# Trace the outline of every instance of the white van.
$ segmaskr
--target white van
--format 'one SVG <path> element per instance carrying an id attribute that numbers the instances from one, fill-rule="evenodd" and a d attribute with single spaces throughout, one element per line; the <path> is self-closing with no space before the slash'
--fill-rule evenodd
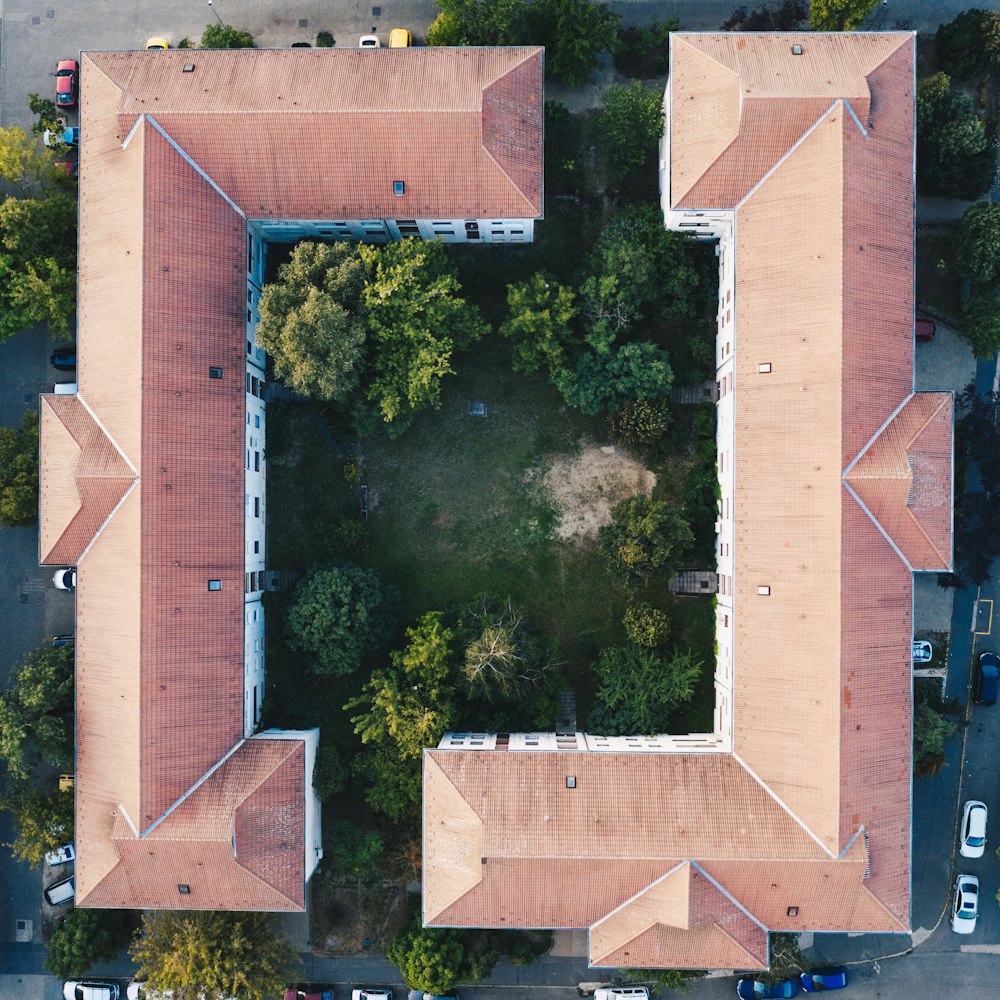
<path id="1" fill-rule="evenodd" d="M 73 876 L 55 883 L 44 890 L 44 895 L 47 902 L 51 905 L 58 905 L 66 902 L 74 898 L 75 894 L 75 879 Z"/>
<path id="2" fill-rule="evenodd" d="M 649 1000 L 649 992 L 646 986 L 621 986 L 610 988 L 600 988 L 594 991 L 594 1000 Z"/>

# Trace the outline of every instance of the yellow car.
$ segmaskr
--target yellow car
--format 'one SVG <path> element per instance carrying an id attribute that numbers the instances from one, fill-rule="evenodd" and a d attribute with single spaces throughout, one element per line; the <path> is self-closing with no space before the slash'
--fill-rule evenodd
<path id="1" fill-rule="evenodd" d="M 412 46 L 412 34 L 408 29 L 396 28 L 391 30 L 389 38 L 389 48 L 400 48 Z"/>
<path id="2" fill-rule="evenodd" d="M 168 49 L 169 45 L 166 39 L 158 36 L 155 36 L 148 39 L 145 46 L 146 50 L 153 49 Z"/>

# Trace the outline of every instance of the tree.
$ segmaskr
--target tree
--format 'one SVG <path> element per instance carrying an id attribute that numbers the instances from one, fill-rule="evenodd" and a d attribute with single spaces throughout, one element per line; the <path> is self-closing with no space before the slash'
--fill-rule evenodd
<path id="1" fill-rule="evenodd" d="M 958 244 L 957 263 L 962 274 L 974 282 L 991 285 L 1000 282 L 1000 205 L 983 202 L 978 202 L 967 209 L 963 216 Z"/>
<path id="2" fill-rule="evenodd" d="M 268 1000 L 280 994 L 299 960 L 295 950 L 284 934 L 275 929 L 269 914 L 259 912 L 181 911 L 145 911 L 141 931 L 130 949 L 131 957 L 138 967 L 135 977 L 148 979 L 149 990 L 173 990 L 187 996 L 199 991 L 211 997 L 239 997 L 243 1000 Z"/>
<path id="3" fill-rule="evenodd" d="M 501 335 L 514 341 L 513 356 L 514 371 L 531 374 L 545 367 L 551 376 L 564 367 L 566 347 L 574 337 L 572 323 L 576 315 L 574 291 L 561 285 L 545 272 L 538 272 L 526 281 L 508 285 L 507 293 L 508 317 L 500 327 Z"/>
<path id="4" fill-rule="evenodd" d="M 915 699 L 913 729 L 913 767 L 916 774 L 933 774 L 939 769 L 943 761 L 945 740 L 957 732 L 957 725 L 933 706 L 919 687 Z"/>
<path id="5" fill-rule="evenodd" d="M 109 962 L 130 943 L 135 918 L 130 910 L 74 909 L 67 913 L 62 923 L 53 930 L 49 941 L 45 967 L 60 979 L 82 978 L 96 962 Z"/>
<path id="6" fill-rule="evenodd" d="M 605 736 L 658 734 L 667 731 L 670 713 L 693 696 L 695 684 L 701 672 L 702 663 L 690 653 L 674 652 L 673 657 L 666 657 L 651 649 L 630 644 L 603 650 L 595 666 L 600 684 L 588 722 L 588 731 Z"/>
<path id="7" fill-rule="evenodd" d="M 663 577 L 673 568 L 693 541 L 691 529 L 679 511 L 662 500 L 644 496 L 636 496 L 620 502 L 612 511 L 610 524 L 601 527 L 599 533 L 600 547 L 613 573 L 626 584 L 646 584 L 656 575 Z"/>
<path id="8" fill-rule="evenodd" d="M 603 105 L 596 122 L 597 133 L 605 148 L 612 173 L 619 179 L 653 163 L 664 129 L 663 97 L 661 91 L 648 88 L 635 80 L 628 86 L 613 84 L 604 94 Z"/>
<path id="9" fill-rule="evenodd" d="M 280 267 L 277 281 L 264 286 L 259 305 L 260 319 L 256 333 L 258 341 L 273 359 L 276 373 L 297 391 L 319 398 L 347 402 L 357 391 L 366 363 L 367 322 L 361 299 L 366 273 L 356 245 L 345 243 L 328 244 L 305 242 L 298 245 L 287 262 Z"/>
<path id="10" fill-rule="evenodd" d="M 71 339 L 70 320 L 76 309 L 76 272 L 60 265 L 54 258 L 48 257 L 37 261 L 27 263 L 23 272 L 10 272 L 7 294 L 12 305 L 31 321 L 47 323 L 50 334 L 66 339 Z"/>
<path id="11" fill-rule="evenodd" d="M 658 995 L 661 990 L 671 990 L 681 993 L 689 993 L 691 981 L 706 976 L 705 971 L 691 970 L 644 969 L 618 969 L 614 977 L 615 982 L 631 983 L 642 982 L 652 984 Z M 772 931 L 770 938 L 772 942 L 776 936 Z"/>
<path id="12" fill-rule="evenodd" d="M 355 773 L 364 780 L 366 801 L 374 811 L 385 816 L 405 829 L 419 828 L 422 794 L 421 761 L 419 757 L 401 758 L 395 745 L 390 742 L 369 745 L 355 757 L 353 764 Z"/>
<path id="13" fill-rule="evenodd" d="M 360 244 L 358 251 L 369 272 L 363 295 L 368 314 L 372 378 L 366 394 L 394 433 L 401 433 L 420 409 L 440 407 L 441 380 L 453 371 L 450 360 L 454 352 L 463 350 L 480 338 L 487 329 L 476 308 L 463 301 L 454 267 L 449 262 L 443 244 L 410 239 L 382 246 Z"/>
<path id="14" fill-rule="evenodd" d="M 441 10 L 429 27 L 426 36 L 426 44 L 433 47 L 450 46 L 459 46 L 469 44 L 465 27 L 454 14 Z"/>
<path id="15" fill-rule="evenodd" d="M 250 48 L 254 47 L 252 37 L 250 33 L 236 29 L 229 25 L 209 24 L 201 35 L 200 47 L 204 49 L 231 49 Z"/>
<path id="16" fill-rule="evenodd" d="M 988 133 L 985 123 L 974 113 L 971 99 L 966 94 L 951 90 L 949 77 L 943 73 L 938 73 L 919 82 L 917 89 L 916 113 L 917 149 L 917 187 L 920 194 L 975 200 L 993 187 L 996 171 L 997 139 Z"/>
<path id="17" fill-rule="evenodd" d="M 59 792 L 57 788 L 49 792 L 41 792 L 25 781 L 8 778 L 8 790 L 0 801 L 0 807 L 10 813 L 16 833 L 14 842 L 3 846 L 10 847 L 13 855 L 18 861 L 27 863 L 34 868 L 40 866 L 46 853 L 60 847 L 73 840 L 74 820 L 74 796 L 72 791 Z"/>
<path id="18" fill-rule="evenodd" d="M 800 29 L 808 14 L 807 4 L 802 0 L 781 0 L 781 2 L 754 8 L 749 10 L 744 6 L 738 7 L 719 29 L 724 31 L 765 32 L 777 31 L 781 32 L 796 31 Z"/>
<path id="19" fill-rule="evenodd" d="M 813 31 L 822 32 L 837 32 L 852 31 L 861 26 L 864 20 L 879 4 L 879 0 L 810 0 L 809 19 Z"/>
<path id="20" fill-rule="evenodd" d="M 36 116 L 37 120 L 32 126 L 32 134 L 41 137 L 46 130 L 55 131 L 61 131 L 60 124 L 61 113 L 54 101 L 49 98 L 42 98 L 36 93 L 28 93 L 28 106 L 31 113 Z"/>
<path id="21" fill-rule="evenodd" d="M 0 205 L 0 243 L 16 267 L 22 267 L 30 262 L 46 258 L 53 258 L 60 266 L 75 270 L 77 258 L 77 200 L 63 193 L 54 193 L 42 198 L 28 198 L 20 199 L 9 197 Z"/>
<path id="22" fill-rule="evenodd" d="M 946 74 L 959 80 L 969 80 L 986 74 L 1000 55 L 1000 13 L 994 10 L 985 10 L 972 8 L 961 12 L 949 23 L 939 25 L 935 38 L 935 47 L 938 63 Z"/>
<path id="23" fill-rule="evenodd" d="M 974 355 L 978 358 L 990 358 L 995 356 L 1000 349 L 1000 305 L 997 298 L 997 290 L 973 284 L 963 309 L 964 323 L 963 334 L 972 347 Z"/>
<path id="24" fill-rule="evenodd" d="M 376 571 L 344 563 L 317 570 L 296 589 L 294 602 L 286 617 L 285 636 L 290 648 L 312 654 L 311 670 L 319 676 L 344 676 L 358 670 L 365 655 L 371 653 L 389 637 L 398 609 L 400 600 L 397 589 L 384 584 Z"/>
<path id="25" fill-rule="evenodd" d="M 384 843 L 377 832 L 364 832 L 346 820 L 335 820 L 328 829 L 327 840 L 333 844 L 332 859 L 335 868 L 341 873 L 360 877 L 371 873 L 381 858 L 384 851 Z"/>
<path id="26" fill-rule="evenodd" d="M 427 41 L 429 45 L 472 45 L 479 46 L 524 44 L 524 34 L 525 0 L 438 0 L 440 12 L 428 31 Z"/>
<path id="27" fill-rule="evenodd" d="M 559 80 L 573 87 L 579 87 L 591 80 L 602 53 L 615 51 L 620 18 L 605 5 L 594 0 L 533 0 L 527 11 L 528 38 L 535 44 L 545 45 L 546 51 L 546 76 Z"/>
<path id="28" fill-rule="evenodd" d="M 10 278 L 13 272 L 13 260 L 9 255 L 0 253 L 0 343 L 29 325 L 31 321 L 23 311 L 12 304 L 9 295 Z"/>
<path id="29" fill-rule="evenodd" d="M 398 967 L 407 986 L 411 988 L 439 995 L 446 994 L 457 984 L 478 981 L 489 976 L 500 956 L 496 934 L 488 931 L 475 931 L 415 926 L 396 935 L 387 948 L 386 957 Z"/>
<path id="30" fill-rule="evenodd" d="M 36 139 L 17 127 L 6 128 L 0 127 L 0 177 L 12 185 L 24 197 L 52 185 L 56 177 L 52 154 L 49 150 L 40 150 Z"/>
<path id="31" fill-rule="evenodd" d="M 343 790 L 347 783 L 350 773 L 348 765 L 344 762 L 340 753 L 335 745 L 325 743 L 320 746 L 313 774 L 313 787 L 321 802 L 326 801 Z"/>
<path id="32" fill-rule="evenodd" d="M 0 427 L 0 526 L 26 526 L 36 522 L 38 515 L 38 415 L 33 411 L 25 411 L 21 428 Z"/>
<path id="33" fill-rule="evenodd" d="M 679 30 L 679 23 L 675 18 L 665 22 L 653 21 L 648 25 L 631 25 L 618 31 L 618 43 L 614 52 L 614 66 L 620 74 L 635 78 L 648 79 L 666 76 L 669 70 L 670 33 Z"/>
<path id="34" fill-rule="evenodd" d="M 649 399 L 640 399 L 627 402 L 618 410 L 608 414 L 610 436 L 624 447 L 636 449 L 640 451 L 655 450 L 656 446 L 662 443 L 671 425 L 671 412 L 665 400 Z"/>
<path id="35" fill-rule="evenodd" d="M 627 637 L 631 643 L 641 647 L 654 648 L 662 644 L 666 638 L 668 630 L 668 619 L 664 612 L 645 603 L 629 604 L 624 615 L 623 622 Z"/>
<path id="36" fill-rule="evenodd" d="M 529 689 L 544 686 L 555 666 L 555 650 L 552 643 L 546 641 L 532 631 L 520 610 L 516 609 L 509 599 L 505 604 L 485 599 L 461 609 L 461 630 L 467 638 L 462 671 L 472 696 L 488 700 L 521 700 Z"/>

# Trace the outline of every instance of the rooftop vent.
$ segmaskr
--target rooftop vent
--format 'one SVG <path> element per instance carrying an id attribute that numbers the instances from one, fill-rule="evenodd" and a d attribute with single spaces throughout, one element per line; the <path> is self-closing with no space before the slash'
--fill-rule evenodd
<path id="1" fill-rule="evenodd" d="M 401 180 L 397 180 L 393 182 L 393 192 L 395 196 L 403 196 L 405 193 L 405 182 Z"/>
<path id="2" fill-rule="evenodd" d="M 568 775 L 566 779 L 566 787 L 570 789 L 576 788 L 576 777 L 572 775 Z"/>
<path id="3" fill-rule="evenodd" d="M 184 64 L 182 72 L 186 73 L 193 73 L 195 69 L 195 64 L 189 64 Z"/>
<path id="4" fill-rule="evenodd" d="M 793 44 L 791 48 L 792 55 L 801 55 L 803 51 L 801 44 Z"/>

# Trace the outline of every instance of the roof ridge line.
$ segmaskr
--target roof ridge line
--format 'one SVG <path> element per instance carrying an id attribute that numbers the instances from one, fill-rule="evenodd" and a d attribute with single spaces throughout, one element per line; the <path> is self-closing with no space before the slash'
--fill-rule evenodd
<path id="1" fill-rule="evenodd" d="M 813 839 L 830 860 L 836 860 L 837 855 L 833 853 L 811 829 L 773 790 L 770 786 L 759 777 L 756 773 L 740 756 L 734 749 L 731 755 L 740 765 L 765 791 L 789 817 L 793 819 L 810 838 Z M 809 859 L 813 860 L 824 860 L 822 859 Z"/>
<path id="2" fill-rule="evenodd" d="M 841 473 L 841 480 L 847 479 L 851 471 L 858 462 L 874 444 L 885 430 L 916 394 L 915 390 L 911 390 L 901 401 L 871 436 L 858 453 L 848 464 Z"/>
<path id="3" fill-rule="evenodd" d="M 747 907 L 738 900 L 735 896 L 696 861 L 691 861 L 691 864 L 737 907 L 741 910 L 769 936 L 770 931 Z M 717 922 L 712 922 L 717 926 Z"/>
<path id="4" fill-rule="evenodd" d="M 638 898 L 686 865 L 690 866 L 692 862 L 688 859 L 682 859 L 665 872 L 650 882 L 644 887 L 633 894 L 597 920 L 588 928 L 588 937 L 592 929 L 628 906 Z"/>
<path id="5" fill-rule="evenodd" d="M 907 505 L 904 510 L 905 514 L 910 518 L 914 525 L 928 544 L 931 549 L 941 560 L 942 566 L 947 567 L 950 561 L 947 559 L 927 533 L 922 524 L 920 519 L 914 514 L 909 505 Z M 938 569 L 928 571 L 932 572 L 947 572 L 947 569 Z M 912 570 L 919 573 L 922 570 Z"/>
<path id="6" fill-rule="evenodd" d="M 939 395 L 943 397 L 937 404 L 919 427 L 907 441 L 905 447 L 908 452 L 916 440 L 924 431 L 935 417 L 939 414 L 946 402 L 946 398 L 954 394 L 947 391 L 937 390 L 919 391 L 915 389 L 912 393 L 912 399 L 919 396 L 928 397 L 934 395 Z"/>
<path id="7" fill-rule="evenodd" d="M 864 502 L 846 479 L 842 477 L 841 483 L 876 527 L 899 557 L 908 570 L 912 573 L 916 571 L 902 551 L 888 532 Z"/>
<path id="8" fill-rule="evenodd" d="M 285 900 L 297 911 L 299 906 L 297 902 L 265 879 L 241 863 L 237 856 L 233 856 L 233 863 L 240 868 L 253 879 L 261 884 L 266 886 L 275 894 Z"/>

